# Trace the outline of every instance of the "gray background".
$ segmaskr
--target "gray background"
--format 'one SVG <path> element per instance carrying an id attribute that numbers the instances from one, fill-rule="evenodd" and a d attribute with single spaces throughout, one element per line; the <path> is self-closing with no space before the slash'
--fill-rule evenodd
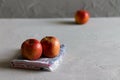
<path id="1" fill-rule="evenodd" d="M 111 17 L 116 17 L 120 16 L 120 0 L 0 0 L 0 18 L 52 18 L 61 17 L 59 18 L 64 17 L 73 17 L 76 10 L 81 9 L 85 9 L 89 11 L 92 18 L 93 17 L 108 17 L 113 16 Z"/>

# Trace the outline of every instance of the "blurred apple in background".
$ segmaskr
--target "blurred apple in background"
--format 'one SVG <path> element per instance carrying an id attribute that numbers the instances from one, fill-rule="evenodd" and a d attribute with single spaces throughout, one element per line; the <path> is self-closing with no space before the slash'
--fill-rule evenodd
<path id="1" fill-rule="evenodd" d="M 22 57 L 23 57 L 30 60 L 35 60 L 40 58 L 42 54 L 42 46 L 39 40 L 35 39 L 28 39 L 22 43 L 21 48 Z"/>
<path id="2" fill-rule="evenodd" d="M 48 36 L 44 37 L 41 41 L 41 42 L 43 50 L 43 56 L 48 57 L 46 58 L 51 58 L 55 57 L 59 55 L 60 47 L 60 43 L 58 39 L 56 37 L 52 36 Z"/>
<path id="3" fill-rule="evenodd" d="M 88 12 L 89 11 L 83 10 L 78 10 L 77 12 L 76 10 L 75 17 L 75 22 L 78 24 L 84 24 L 88 22 L 90 16 Z"/>

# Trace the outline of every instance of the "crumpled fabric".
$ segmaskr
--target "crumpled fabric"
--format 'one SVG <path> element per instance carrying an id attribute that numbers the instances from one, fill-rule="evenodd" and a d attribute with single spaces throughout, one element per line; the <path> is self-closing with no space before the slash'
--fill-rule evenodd
<path id="1" fill-rule="evenodd" d="M 28 60 L 24 59 L 20 56 L 17 57 L 19 58 L 13 59 L 10 63 L 11 67 L 14 68 L 29 69 L 36 70 L 40 70 L 53 71 L 57 69 L 60 64 L 63 60 L 63 57 L 66 52 L 66 48 L 64 44 L 61 44 L 60 48 L 60 52 L 58 56 L 53 58 L 41 58 L 37 60 Z"/>

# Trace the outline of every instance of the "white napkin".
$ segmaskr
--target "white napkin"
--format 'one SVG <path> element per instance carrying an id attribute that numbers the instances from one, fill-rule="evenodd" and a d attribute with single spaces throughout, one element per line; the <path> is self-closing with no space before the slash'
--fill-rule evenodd
<path id="1" fill-rule="evenodd" d="M 64 44 L 61 44 L 60 48 L 60 52 L 58 56 L 54 58 L 41 58 L 37 60 L 29 60 L 23 59 L 20 55 L 18 58 L 14 59 L 10 62 L 11 67 L 16 68 L 28 69 L 39 70 L 43 70 L 52 71 L 56 70 L 58 66 L 59 66 L 63 59 L 64 54 L 66 53 L 66 49 Z"/>

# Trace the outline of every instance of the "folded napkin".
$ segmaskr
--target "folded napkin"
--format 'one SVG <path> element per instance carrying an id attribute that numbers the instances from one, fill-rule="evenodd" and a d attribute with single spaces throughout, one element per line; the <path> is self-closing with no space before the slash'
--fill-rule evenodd
<path id="1" fill-rule="evenodd" d="M 61 44 L 60 48 L 60 52 L 58 56 L 53 58 L 41 58 L 37 60 L 27 60 L 22 58 L 22 56 L 18 56 L 18 58 L 14 59 L 10 62 L 11 67 L 16 68 L 28 69 L 39 70 L 43 70 L 52 71 L 56 70 L 62 61 L 63 59 L 64 54 L 66 53 L 66 49 L 64 44 Z"/>

